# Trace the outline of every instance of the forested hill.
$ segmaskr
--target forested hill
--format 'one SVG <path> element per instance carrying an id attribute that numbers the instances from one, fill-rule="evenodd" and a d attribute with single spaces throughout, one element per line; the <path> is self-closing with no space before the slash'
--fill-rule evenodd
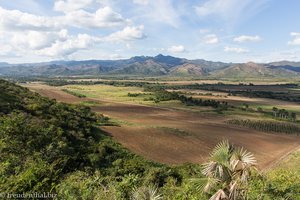
<path id="1" fill-rule="evenodd" d="M 97 138 L 94 125 L 98 118 L 87 107 L 73 106 L 61 103 L 45 98 L 33 93 L 26 89 L 6 81 L 0 80 L 0 113 L 1 117 L 0 122 L 0 133 L 1 145 L 0 150 L 1 154 L 0 159 L 1 178 L 0 187 L 3 192 L 15 192 L 44 191 L 50 191 L 60 179 L 62 175 L 93 164 L 93 161 L 87 157 L 97 153 Z"/>
<path id="2" fill-rule="evenodd" d="M 20 193 L 49 192 L 58 194 L 59 199 L 130 199 L 134 188 L 139 188 L 145 185 L 155 185 L 162 188 L 170 180 L 175 180 L 176 185 L 181 185 L 184 173 L 180 173 L 181 168 L 177 169 L 147 161 L 129 152 L 116 143 L 97 128 L 98 121 L 102 120 L 101 115 L 98 116 L 87 107 L 59 103 L 32 92 L 27 89 L 0 79 L 0 192 L 5 193 Z M 184 170 L 188 175 L 190 170 Z"/>

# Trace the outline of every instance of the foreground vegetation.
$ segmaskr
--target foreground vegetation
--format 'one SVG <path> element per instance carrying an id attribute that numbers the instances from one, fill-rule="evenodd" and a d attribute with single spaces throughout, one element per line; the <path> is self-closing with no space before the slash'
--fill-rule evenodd
<path id="1" fill-rule="evenodd" d="M 238 180 L 236 170 L 241 168 L 239 163 L 232 169 L 231 162 L 234 156 L 239 159 L 243 159 L 233 152 L 233 147 L 227 143 L 218 151 L 213 152 L 211 161 L 217 163 L 203 166 L 189 164 L 173 167 L 148 161 L 131 153 L 116 143 L 100 129 L 99 125 L 104 124 L 107 119 L 90 111 L 88 107 L 77 105 L 69 105 L 45 98 L 26 89 L 0 79 L 0 185 L 1 193 L 22 193 L 45 192 L 58 193 L 58 199 L 142 199 L 148 194 L 154 197 L 166 199 L 209 199 L 220 190 L 221 186 L 228 199 L 244 199 L 244 195 L 237 195 L 233 198 L 226 189 L 233 181 Z M 300 175 L 291 171 L 274 171 L 264 176 L 257 173 L 250 175 L 246 170 L 244 176 L 248 181 L 247 188 L 243 193 L 247 193 L 248 199 L 279 199 L 286 197 L 293 199 L 300 199 Z M 214 178 L 218 178 L 223 181 L 210 188 L 210 192 L 205 193 L 195 185 L 194 179 L 210 178 L 215 174 Z M 229 169 L 232 176 L 229 180 L 227 176 L 223 179 L 222 173 L 227 173 Z M 208 173 L 202 174 L 201 169 Z M 242 163 L 247 163 L 245 159 Z M 238 151 L 244 155 L 242 151 Z"/>

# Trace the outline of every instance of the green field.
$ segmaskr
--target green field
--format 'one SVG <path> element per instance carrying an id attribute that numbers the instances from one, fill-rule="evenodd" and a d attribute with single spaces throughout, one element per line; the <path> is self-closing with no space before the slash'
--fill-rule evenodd
<path id="1" fill-rule="evenodd" d="M 78 94 L 86 96 L 86 97 L 102 101 L 109 101 L 126 103 L 130 103 L 146 105 L 171 108 L 185 110 L 195 112 L 203 112 L 207 111 L 210 112 L 211 110 L 210 108 L 192 107 L 184 105 L 177 100 L 163 101 L 157 103 L 153 102 L 155 101 L 145 100 L 155 96 L 152 93 L 143 91 L 143 88 L 139 87 L 127 87 L 104 85 L 70 85 L 60 87 L 66 89 Z M 136 97 L 130 97 L 127 93 L 140 94 Z"/>

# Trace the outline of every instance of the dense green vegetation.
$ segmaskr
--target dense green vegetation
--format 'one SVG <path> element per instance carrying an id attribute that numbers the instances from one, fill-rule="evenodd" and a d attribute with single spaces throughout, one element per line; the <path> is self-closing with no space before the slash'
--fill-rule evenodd
<path id="1" fill-rule="evenodd" d="M 152 92 L 155 96 L 156 97 L 152 99 L 157 103 L 161 101 L 178 100 L 184 104 L 190 106 L 210 106 L 214 108 L 218 108 L 221 112 L 221 110 L 226 110 L 228 107 L 228 103 L 223 101 L 223 102 L 207 99 L 208 100 L 196 99 L 192 98 L 194 97 L 189 97 L 185 95 L 178 92 L 170 92 L 166 90 L 160 85 L 147 85 L 144 87 L 144 91 L 148 92 Z"/>
<path id="2" fill-rule="evenodd" d="M 6 81 L 0 80 L 0 193 L 18 193 L 49 192 L 58 194 L 58 199 L 101 199 L 105 200 L 118 199 L 140 199 L 147 194 L 151 194 L 156 197 L 179 200 L 186 199 L 209 199 L 213 193 L 204 193 L 198 190 L 191 178 L 205 178 L 205 174 L 201 173 L 202 166 L 189 164 L 173 167 L 148 161 L 131 153 L 116 143 L 98 127 L 107 123 L 109 118 L 91 112 L 89 108 L 81 105 L 70 105 L 43 97 L 26 89 Z M 299 175 L 289 171 L 274 171 L 266 176 L 258 175 L 248 177 L 247 191 L 249 199 L 256 199 L 261 196 L 265 199 L 280 199 L 285 196 L 294 199 L 299 199 L 300 189 Z M 222 164 L 223 169 L 227 169 L 229 160 L 224 159 Z M 232 147 L 223 152 L 231 156 L 236 155 L 231 153 Z M 211 190 L 217 192 L 221 183 Z M 237 199 L 242 199 L 240 195 Z M 238 180 L 234 178 L 230 180 Z"/>
<path id="3" fill-rule="evenodd" d="M 283 133 L 290 134 L 294 134 L 299 135 L 300 133 L 300 126 L 297 124 L 295 124 L 287 122 L 282 122 L 266 120 L 259 120 L 241 119 L 234 119 L 227 121 L 227 123 L 245 127 L 255 129 L 261 131 L 270 132 Z"/>

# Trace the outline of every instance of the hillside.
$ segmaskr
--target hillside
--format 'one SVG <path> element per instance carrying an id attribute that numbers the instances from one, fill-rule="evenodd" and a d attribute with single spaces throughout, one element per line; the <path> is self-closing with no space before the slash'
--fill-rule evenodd
<path id="1" fill-rule="evenodd" d="M 284 61 L 280 61 L 282 62 L 278 62 L 268 63 L 267 66 L 272 69 L 286 69 L 291 71 L 300 72 L 300 62 L 296 62 Z"/>
<path id="2" fill-rule="evenodd" d="M 208 70 L 203 67 L 200 65 L 188 63 L 181 65 L 175 67 L 171 69 L 169 74 L 171 75 L 178 76 L 204 76 L 208 75 Z"/>
<path id="3" fill-rule="evenodd" d="M 251 62 L 240 64 L 235 64 L 227 68 L 213 72 L 211 76 L 218 78 L 271 78 L 296 77 L 300 75 L 296 72 L 284 69 L 275 69 L 264 66 L 264 65 Z"/>
<path id="4" fill-rule="evenodd" d="M 166 68 L 168 67 L 162 64 L 163 63 L 158 63 L 151 59 L 141 62 L 136 62 L 127 66 L 126 66 L 123 68 L 115 70 L 109 72 L 109 74 L 122 75 L 134 75 L 153 76 L 158 76 L 165 75 L 168 73 Z"/>

